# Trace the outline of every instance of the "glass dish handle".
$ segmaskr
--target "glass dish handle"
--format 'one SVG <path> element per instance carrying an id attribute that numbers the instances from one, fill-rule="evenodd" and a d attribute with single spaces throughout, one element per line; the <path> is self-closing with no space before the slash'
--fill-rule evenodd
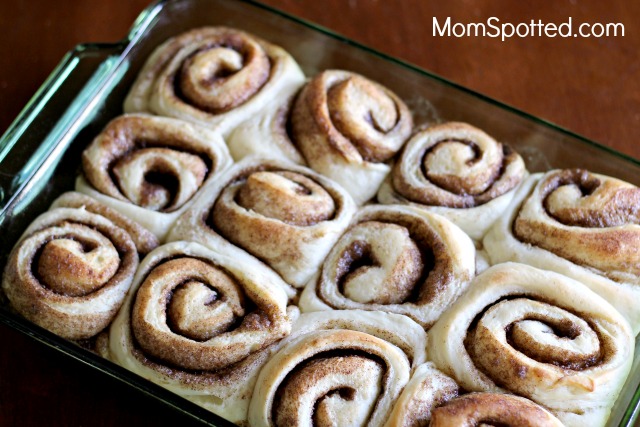
<path id="1" fill-rule="evenodd" d="M 83 44 L 77 46 L 65 56 L 0 139 L 0 220 L 13 199 L 36 176 L 49 169 L 53 170 L 55 165 L 44 165 L 48 160 L 56 157 L 51 155 L 54 150 L 64 150 L 70 142 L 73 128 L 85 122 L 87 117 L 94 109 L 89 107 L 100 98 L 99 94 L 112 87 L 122 74 L 112 72 L 120 63 L 126 43 L 116 44 Z"/>

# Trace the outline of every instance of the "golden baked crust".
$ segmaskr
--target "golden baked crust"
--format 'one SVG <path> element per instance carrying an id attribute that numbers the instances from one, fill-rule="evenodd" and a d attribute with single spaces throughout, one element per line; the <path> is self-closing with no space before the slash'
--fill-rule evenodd
<path id="1" fill-rule="evenodd" d="M 512 395 L 489 393 L 472 393 L 454 399 L 435 409 L 432 416 L 430 427 L 442 427 L 456 425 L 483 425 L 483 423 L 528 427 L 560 427 L 564 426 L 559 420 L 546 410 L 527 399 Z"/>
<path id="2" fill-rule="evenodd" d="M 537 185 L 533 193 L 523 205 L 514 222 L 514 235 L 521 241 L 535 245 L 554 253 L 577 264 L 597 269 L 615 280 L 617 272 L 640 276 L 640 188 L 616 179 L 577 169 L 569 169 L 546 174 Z"/>

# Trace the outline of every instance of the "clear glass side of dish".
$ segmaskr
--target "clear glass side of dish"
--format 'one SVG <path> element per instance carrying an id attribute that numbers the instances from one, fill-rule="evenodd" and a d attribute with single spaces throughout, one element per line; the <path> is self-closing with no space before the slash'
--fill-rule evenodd
<path id="1" fill-rule="evenodd" d="M 232 0 L 179 0 L 156 3 L 142 13 L 123 42 L 113 45 L 81 45 L 68 54 L 0 141 L 0 234 L 4 243 L 0 251 L 0 268 L 4 269 L 7 254 L 27 225 L 61 193 L 71 189 L 79 167 L 81 151 L 109 120 L 122 112 L 122 102 L 139 69 L 153 49 L 169 37 L 192 28 L 208 25 L 226 25 L 246 30 L 284 47 L 294 56 L 309 76 L 328 68 L 348 69 L 365 75 L 386 85 L 404 98 L 415 113 L 418 124 L 454 120 L 468 122 L 483 129 L 500 141 L 507 143 L 523 155 L 530 171 L 541 171 L 553 168 L 580 167 L 620 178 L 640 186 L 640 162 L 526 114 L 460 87 L 441 78 L 335 35 L 324 29 L 252 2 Z M 0 304 L 0 320 L 25 333 L 160 399 L 174 408 L 212 425 L 224 425 L 218 417 L 17 317 Z M 632 372 L 614 409 L 609 425 L 633 425 L 640 397 L 640 349 L 638 341 Z"/>

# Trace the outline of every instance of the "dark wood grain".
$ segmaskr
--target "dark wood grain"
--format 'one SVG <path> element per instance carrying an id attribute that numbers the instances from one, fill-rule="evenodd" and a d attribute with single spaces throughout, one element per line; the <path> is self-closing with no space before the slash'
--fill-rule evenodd
<path id="1" fill-rule="evenodd" d="M 315 22 L 379 50 L 420 66 L 455 82 L 557 124 L 640 159 L 640 144 L 636 139 L 640 129 L 640 2 L 622 1 L 545 0 L 538 2 L 518 2 L 511 0 L 467 0 L 443 1 L 405 0 L 393 2 L 378 0 L 329 0 L 309 2 L 297 0 L 264 0 L 268 4 Z M 97 426 L 186 423 L 181 417 L 158 403 L 37 343 L 5 326 L 0 326 L 0 425 Z M 0 131 L 5 130 L 66 52 L 79 42 L 115 41 L 123 37 L 138 14 L 147 4 L 147 0 L 113 0 L 109 2 L 22 0 L 0 2 Z M 434 16 L 442 21 L 450 15 L 455 22 L 483 22 L 493 15 L 503 22 L 517 23 L 540 19 L 544 22 L 562 23 L 571 17 L 575 23 L 616 22 L 625 24 L 625 36 L 614 38 L 554 38 L 542 37 L 514 38 L 503 42 L 493 38 L 433 37 L 432 20 Z"/>

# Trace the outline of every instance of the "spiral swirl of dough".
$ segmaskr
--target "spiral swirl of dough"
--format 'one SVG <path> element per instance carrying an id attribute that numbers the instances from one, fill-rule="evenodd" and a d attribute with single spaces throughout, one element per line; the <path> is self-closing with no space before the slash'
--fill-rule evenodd
<path id="1" fill-rule="evenodd" d="M 385 163 L 399 150 L 410 134 L 413 124 L 409 109 L 400 98 L 388 89 L 358 74 L 339 70 L 327 70 L 318 75 L 306 85 L 296 99 L 291 115 L 291 135 L 310 167 L 334 180 L 346 188 L 359 205 L 374 196 L 380 184 L 391 168 Z"/>
<path id="2" fill-rule="evenodd" d="M 233 202 L 244 209 L 253 211 L 265 217 L 272 218 L 285 223 L 298 226 L 310 226 L 322 221 L 330 220 L 335 215 L 336 203 L 329 193 L 320 185 L 305 175 L 296 172 L 286 171 L 256 171 L 247 176 L 246 181 L 229 187 L 223 191 L 222 199 L 214 208 L 214 221 L 218 227 L 224 227 L 224 221 L 229 213 L 225 209 Z"/>
<path id="3" fill-rule="evenodd" d="M 569 169 L 547 174 L 537 185 L 536 190 L 523 205 L 514 222 L 514 233 L 520 240 L 543 248 L 575 263 L 594 268 L 615 277 L 617 272 L 640 277 L 640 188 L 616 179 L 578 169 Z"/>
<path id="4" fill-rule="evenodd" d="M 627 322 L 611 305 L 580 283 L 561 275 L 520 264 L 508 263 L 492 267 L 474 279 L 467 292 L 439 319 L 430 331 L 429 356 L 440 370 L 454 378 L 461 387 L 470 391 L 510 392 L 526 397 L 547 408 L 567 425 L 584 425 L 587 419 L 590 423 L 604 423 L 629 371 L 633 353 L 633 335 Z"/>
<path id="5" fill-rule="evenodd" d="M 224 133 L 262 108 L 276 97 L 286 96 L 297 89 L 304 81 L 304 75 L 292 57 L 281 48 L 240 30 L 224 27 L 202 27 L 183 33 L 168 40 L 154 51 L 145 64 L 125 101 L 124 112 L 148 112 L 192 121 L 209 126 L 214 126 Z"/>
<path id="6" fill-rule="evenodd" d="M 271 320 L 265 312 L 246 316 L 245 299 L 240 284 L 222 270 L 203 261 L 191 258 L 169 260 L 152 270 L 138 290 L 132 313 L 132 326 L 135 338 L 143 350 L 152 356 L 191 370 L 214 370 L 231 364 L 245 357 L 256 347 L 264 347 L 265 335 L 274 336 L 264 332 Z M 167 304 L 164 310 L 157 308 Z"/>
<path id="7" fill-rule="evenodd" d="M 635 302 L 640 296 L 640 202 L 640 189 L 634 185 L 606 176 L 579 169 L 567 169 L 532 175 L 517 193 L 506 215 L 498 221 L 486 235 L 484 244 L 492 263 L 515 261 L 558 272 L 573 278 L 585 284 L 612 304 L 628 319 L 636 334 L 640 331 L 640 314 Z"/>
<path id="8" fill-rule="evenodd" d="M 138 264 L 138 256 L 135 245 L 128 233 L 106 218 L 81 209 L 57 208 L 42 214 L 27 229 L 10 254 L 3 278 L 2 287 L 12 306 L 27 319 L 65 338 L 76 340 L 91 338 L 105 328 L 116 314 L 130 285 Z"/>
<path id="9" fill-rule="evenodd" d="M 92 196 L 145 226 L 160 238 L 164 237 L 171 223 L 186 208 L 205 182 L 211 179 L 231 164 L 231 159 L 221 137 L 212 131 L 178 120 L 137 114 L 121 116 L 111 121 L 84 151 L 82 158 L 84 177 L 80 177 L 77 183 L 78 190 Z"/>
<path id="10" fill-rule="evenodd" d="M 347 226 L 355 210 L 354 203 L 346 191 L 331 181 L 309 169 L 276 160 L 266 160 L 251 158 L 238 163 L 219 179 L 217 184 L 205 190 L 192 209 L 187 212 L 178 220 L 169 237 L 170 240 L 193 240 L 208 246 L 221 240 L 231 242 L 267 263 L 290 284 L 296 287 L 302 287 L 316 271 L 329 250 Z"/>
<path id="11" fill-rule="evenodd" d="M 295 323 L 290 337 L 285 340 L 278 351 L 263 368 L 257 381 L 249 411 L 249 422 L 251 426 L 342 425 L 367 425 L 378 426 L 385 422 L 393 405 L 409 378 L 413 366 L 421 364 L 424 360 L 424 346 L 425 334 L 419 325 L 404 316 L 379 312 L 365 312 L 357 310 L 345 310 L 326 313 L 303 313 Z"/>
<path id="12" fill-rule="evenodd" d="M 130 236 L 135 244 L 140 255 L 144 255 L 159 246 L 158 239 L 148 230 L 136 222 L 122 215 L 117 211 L 99 202 L 93 198 L 77 192 L 65 192 L 51 204 L 51 209 L 63 207 L 69 208 L 84 209 L 89 212 L 100 215 L 110 220 L 117 226 L 125 230 Z"/>
<path id="13" fill-rule="evenodd" d="M 142 262 L 128 298 L 113 324 L 110 332 L 108 357 L 117 363 L 235 422 L 246 420 L 246 410 L 256 375 L 273 350 L 273 345 L 290 333 L 292 320 L 287 312 L 286 284 L 274 273 L 254 258 L 239 250 L 214 251 L 192 242 L 171 242 L 152 251 Z"/>
<path id="14" fill-rule="evenodd" d="M 382 186 L 377 199 L 383 203 L 407 203 L 442 214 L 454 222 L 475 239 L 479 239 L 491 224 L 507 207 L 515 189 L 525 177 L 527 172 L 522 158 L 507 146 L 498 142 L 481 130 L 465 123 L 451 122 L 427 128 L 415 134 L 408 142 L 388 181 Z"/>
<path id="15" fill-rule="evenodd" d="M 307 285 L 300 299 L 299 306 L 303 312 L 321 310 L 350 309 L 378 310 L 407 315 L 426 328 L 430 327 L 465 289 L 475 273 L 475 249 L 472 241 L 457 227 L 441 216 L 403 206 L 368 206 L 359 211 L 351 226 L 337 242 L 327 257 L 319 274 Z"/>

